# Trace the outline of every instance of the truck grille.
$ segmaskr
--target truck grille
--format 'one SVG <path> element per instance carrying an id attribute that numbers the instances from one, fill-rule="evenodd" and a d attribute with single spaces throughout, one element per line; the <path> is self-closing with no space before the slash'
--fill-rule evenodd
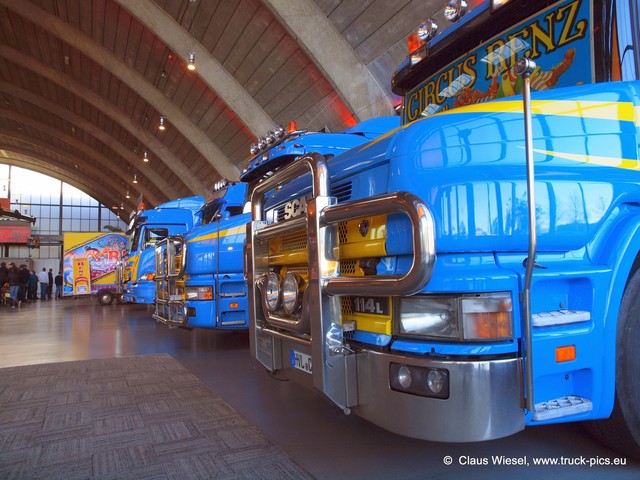
<path id="1" fill-rule="evenodd" d="M 336 197 L 338 202 L 341 203 L 347 201 L 351 199 L 352 191 L 352 181 L 348 181 L 341 184 L 337 184 L 331 187 L 331 196 Z M 284 205 L 279 205 L 276 209 L 275 217 L 277 222 L 283 222 L 285 213 L 284 210 Z"/>

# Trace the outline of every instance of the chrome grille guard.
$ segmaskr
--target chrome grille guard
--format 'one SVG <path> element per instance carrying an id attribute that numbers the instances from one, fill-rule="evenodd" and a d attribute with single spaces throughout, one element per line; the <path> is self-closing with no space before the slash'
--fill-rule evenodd
<path id="1" fill-rule="evenodd" d="M 156 288 L 155 303 L 155 313 L 151 316 L 156 320 L 171 325 L 184 325 L 187 320 L 184 301 L 175 283 L 182 278 L 184 274 L 186 263 L 187 244 L 184 238 L 179 236 L 170 236 L 158 242 L 155 247 L 155 284 Z M 176 266 L 175 257 L 180 250 L 181 258 L 180 264 Z"/>
<path id="2" fill-rule="evenodd" d="M 430 280 L 435 261 L 434 220 L 428 208 L 414 193 L 398 192 L 348 202 L 338 205 L 336 199 L 330 196 L 329 173 L 325 158 L 320 154 L 312 153 L 302 157 L 255 186 L 251 194 L 252 221 L 247 228 L 246 264 L 249 290 L 251 325 L 250 330 L 252 355 L 271 371 L 283 368 L 279 342 L 294 342 L 310 348 L 314 367 L 312 384 L 343 409 L 357 404 L 357 393 L 355 355 L 346 347 L 340 322 L 340 308 L 339 295 L 411 295 L 421 290 Z M 406 214 L 410 220 L 412 228 L 413 261 L 409 271 L 402 275 L 355 277 L 342 277 L 338 275 L 339 248 L 336 230 L 340 222 L 367 216 L 398 212 Z M 260 289 L 269 270 L 268 259 L 268 239 L 300 230 L 307 231 L 308 251 L 308 283 L 305 293 L 306 309 L 298 319 L 279 316 L 262 308 Z M 307 202 L 307 215 L 269 225 L 265 220 L 264 204 L 266 194 L 309 172 L 311 173 L 313 198 Z"/>

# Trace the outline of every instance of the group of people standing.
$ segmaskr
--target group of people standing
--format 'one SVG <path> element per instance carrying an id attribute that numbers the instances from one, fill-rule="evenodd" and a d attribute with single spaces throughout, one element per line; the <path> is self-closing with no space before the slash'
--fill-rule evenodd
<path id="1" fill-rule="evenodd" d="M 63 278 L 60 271 L 54 278 L 52 268 L 47 271 L 45 267 L 38 274 L 33 270 L 27 269 L 26 265 L 22 265 L 18 268 L 13 262 L 8 263 L 0 262 L 0 285 L 2 293 L 1 304 L 10 304 L 12 308 L 19 307 L 25 302 L 38 299 L 37 292 L 40 283 L 40 300 L 52 299 L 53 285 L 56 287 L 55 294 L 55 299 L 62 299 L 62 294 Z"/>

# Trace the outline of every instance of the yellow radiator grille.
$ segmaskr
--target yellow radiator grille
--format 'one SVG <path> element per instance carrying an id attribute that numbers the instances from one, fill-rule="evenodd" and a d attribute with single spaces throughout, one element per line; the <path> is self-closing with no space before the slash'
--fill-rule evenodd
<path id="1" fill-rule="evenodd" d="M 306 266 L 287 266 L 286 271 L 286 273 L 291 272 L 298 274 L 301 278 L 307 279 L 308 277 L 308 266 L 304 265 Z"/>
<path id="2" fill-rule="evenodd" d="M 271 254 L 279 254 L 303 250 L 307 250 L 307 238 L 306 231 L 295 232 L 275 238 L 269 241 L 269 249 Z"/>
<path id="3" fill-rule="evenodd" d="M 353 314 L 352 303 L 351 297 L 343 297 L 345 296 L 341 297 L 341 306 L 342 314 L 345 315 L 351 315 Z"/>
<path id="4" fill-rule="evenodd" d="M 347 222 L 340 222 L 338 227 L 339 243 L 343 244 L 347 243 L 348 239 L 348 231 Z"/>
<path id="5" fill-rule="evenodd" d="M 354 259 L 355 260 L 341 260 L 339 263 L 339 269 L 340 275 L 347 276 L 363 276 L 362 269 L 358 265 L 358 260 Z"/>

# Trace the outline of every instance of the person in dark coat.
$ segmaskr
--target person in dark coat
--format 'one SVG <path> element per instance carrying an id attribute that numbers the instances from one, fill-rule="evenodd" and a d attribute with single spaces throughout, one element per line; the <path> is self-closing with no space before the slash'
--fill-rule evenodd
<path id="1" fill-rule="evenodd" d="M 8 269 L 5 262 L 1 262 L 0 265 L 0 285 L 4 285 L 5 281 L 6 283 L 8 279 Z"/>
<path id="2" fill-rule="evenodd" d="M 52 272 L 52 268 L 50 268 L 48 272 L 48 277 L 49 281 L 48 284 L 47 296 L 50 301 L 52 298 L 52 292 L 54 281 L 53 273 Z"/>
<path id="3" fill-rule="evenodd" d="M 26 302 L 27 298 L 28 287 L 30 274 L 29 270 L 26 267 L 26 265 L 22 264 L 19 269 L 20 287 L 19 294 L 19 298 L 21 302 Z"/>
<path id="4" fill-rule="evenodd" d="M 12 303 L 11 308 L 20 307 L 21 303 L 19 298 L 20 280 L 20 276 L 18 268 L 14 264 L 10 264 L 8 275 L 8 282 L 10 286 L 10 292 Z"/>
<path id="5" fill-rule="evenodd" d="M 37 300 L 37 293 L 38 277 L 35 271 L 36 270 L 31 270 L 29 281 L 29 297 L 27 297 L 31 300 Z"/>
<path id="6" fill-rule="evenodd" d="M 0 298 L 0 304 L 9 303 L 6 298 L 4 294 L 9 292 L 8 275 L 8 269 L 5 262 L 0 262 L 0 287 L 2 290 L 2 298 Z"/>
<path id="7" fill-rule="evenodd" d="M 55 280 L 55 284 L 56 288 L 55 297 L 57 299 L 62 299 L 63 283 L 63 279 L 62 272 L 60 272 L 56 275 Z"/>

